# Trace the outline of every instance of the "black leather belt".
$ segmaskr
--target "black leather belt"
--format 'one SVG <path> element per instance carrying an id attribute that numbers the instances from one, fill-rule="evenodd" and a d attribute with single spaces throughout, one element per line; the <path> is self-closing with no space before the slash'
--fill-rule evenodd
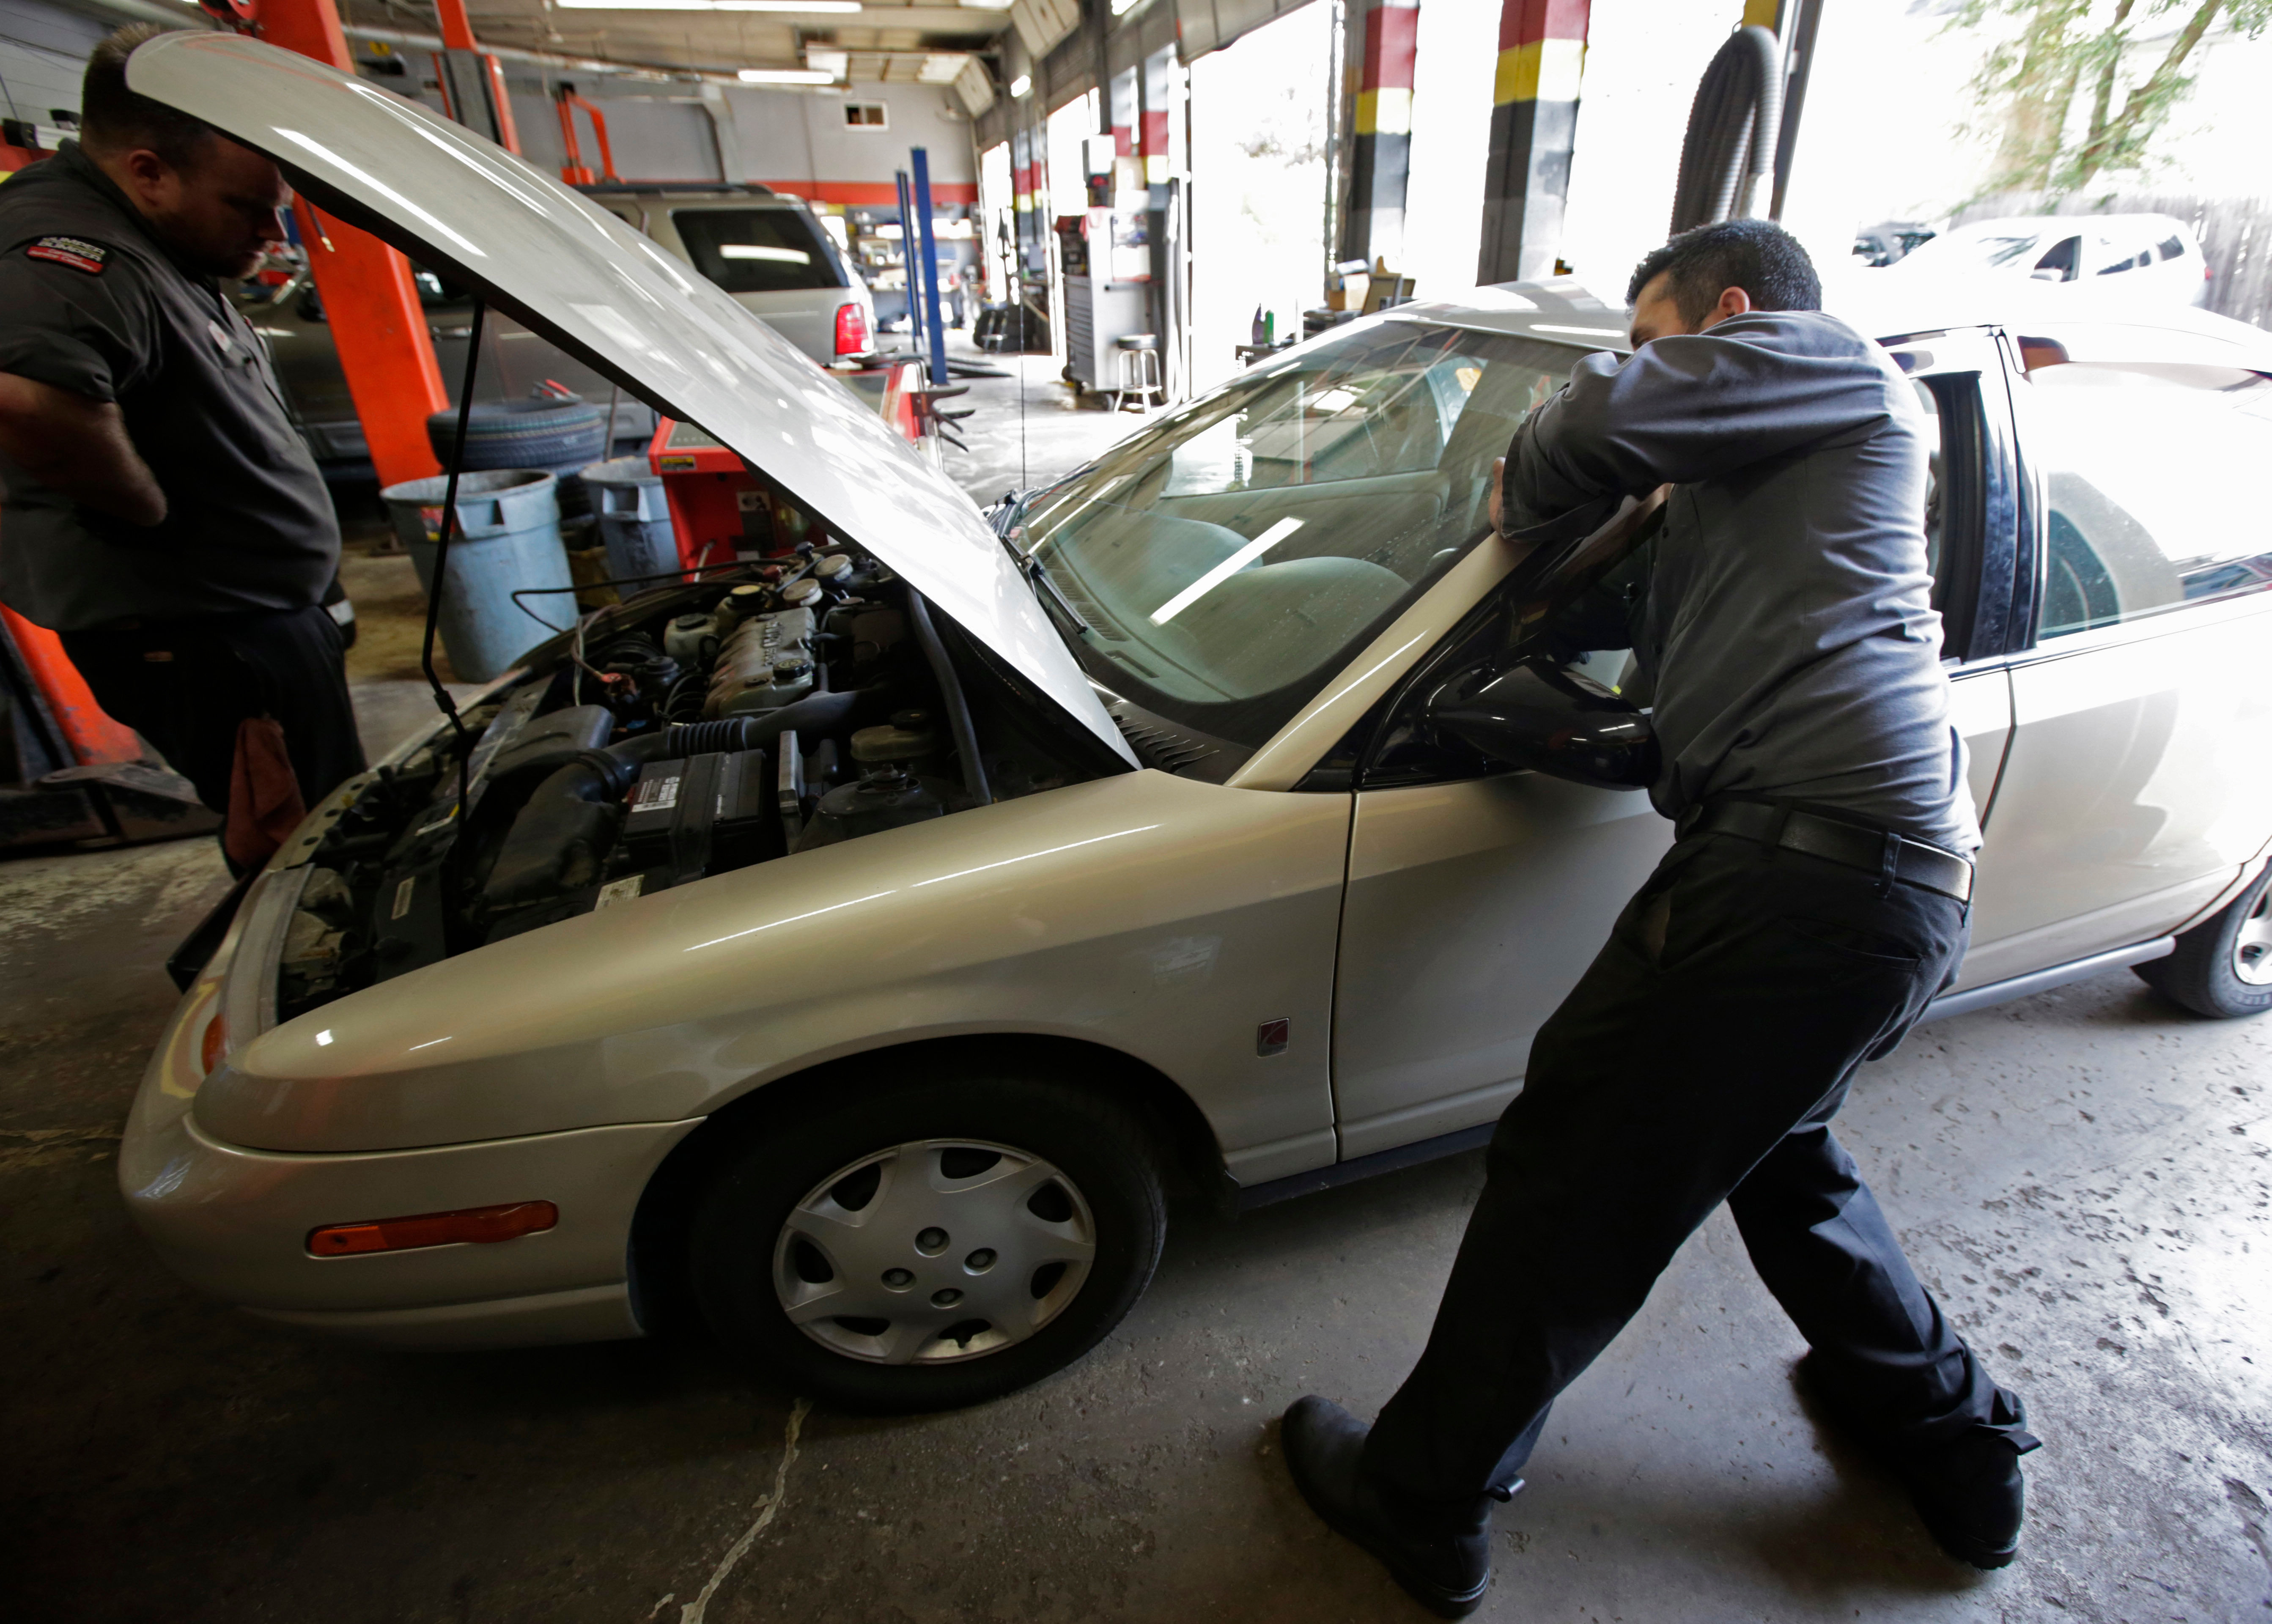
<path id="1" fill-rule="evenodd" d="M 1677 824 L 1678 834 L 1725 833 L 1849 866 L 1969 902 L 1973 885 L 1974 865 L 1969 860 L 1937 847 L 1894 834 L 1797 810 L 1757 802 L 1729 800 L 1711 802 L 1690 810 Z"/>

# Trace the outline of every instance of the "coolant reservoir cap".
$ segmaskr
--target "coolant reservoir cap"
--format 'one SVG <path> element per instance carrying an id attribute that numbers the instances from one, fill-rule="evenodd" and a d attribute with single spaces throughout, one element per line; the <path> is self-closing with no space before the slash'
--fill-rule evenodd
<path id="1" fill-rule="evenodd" d="M 911 761 L 934 753 L 938 747 L 936 734 L 927 728 L 914 728 L 900 725 L 900 717 L 895 715 L 893 725 L 878 725 L 855 730 L 850 742 L 852 760 L 862 765 Z"/>
<path id="2" fill-rule="evenodd" d="M 800 580 L 781 589 L 781 601 L 791 607 L 801 607 L 810 603 L 819 598 L 821 588 L 818 583 L 810 580 Z"/>

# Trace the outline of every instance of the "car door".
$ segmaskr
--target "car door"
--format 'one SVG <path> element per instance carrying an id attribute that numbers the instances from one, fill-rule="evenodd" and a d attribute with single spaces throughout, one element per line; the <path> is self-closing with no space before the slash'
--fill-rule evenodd
<path id="1" fill-rule="evenodd" d="M 1517 1091 L 1538 1028 L 1598 952 L 1620 909 L 1671 842 L 1646 794 L 1598 790 L 1530 773 L 1476 775 L 1456 759 L 1401 742 L 1424 677 L 1408 691 L 1356 791 L 1335 993 L 1333 1091 L 1344 1160 L 1491 1122 Z M 1951 617 L 1953 647 L 1969 657 L 1983 613 L 2000 626 L 2010 584 L 2014 507 L 1999 363 L 1991 340 L 1941 336 L 1905 348 L 1921 397 L 1941 431 L 1929 511 L 1937 597 Z M 2009 719 L 2008 687 L 1995 636 L 1980 657 L 1954 660 L 1957 722 L 1971 749 L 1975 800 L 1992 801 Z M 1615 685 L 1624 651 L 1588 655 L 1585 669 Z M 1465 657 L 1449 649 L 1438 656 L 1439 671 Z M 1487 644 L 1489 628 L 1454 634 Z"/>
<path id="2" fill-rule="evenodd" d="M 2180 353 L 2144 327 L 2052 327 L 2021 341 L 2031 366 L 2012 383 L 2030 513 L 2033 611 L 2010 670 L 2015 727 L 1979 872 L 1969 982 L 1994 981 L 2151 939 L 2179 926 L 2227 886 L 2272 837 L 2272 703 L 2260 676 L 2272 621 L 2272 530 L 2248 491 L 2248 474 L 2272 458 L 2272 382 L 2253 370 L 2201 360 L 2198 343 Z"/>

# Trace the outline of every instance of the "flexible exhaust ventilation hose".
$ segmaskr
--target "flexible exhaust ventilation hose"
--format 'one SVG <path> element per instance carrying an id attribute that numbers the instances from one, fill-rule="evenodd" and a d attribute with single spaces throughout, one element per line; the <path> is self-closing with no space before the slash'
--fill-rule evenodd
<path id="1" fill-rule="evenodd" d="M 1775 35 L 1766 28 L 1750 25 L 1736 31 L 1715 55 L 1700 83 L 1685 137 L 1670 230 L 1673 236 L 1696 227 L 1751 213 L 1760 183 L 1773 175 L 1780 123 L 1782 88 L 1781 51 Z"/>

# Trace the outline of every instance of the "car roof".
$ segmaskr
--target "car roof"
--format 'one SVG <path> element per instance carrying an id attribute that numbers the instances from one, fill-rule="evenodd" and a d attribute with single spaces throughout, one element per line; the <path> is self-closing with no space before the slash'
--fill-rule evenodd
<path id="1" fill-rule="evenodd" d="M 2272 333 L 2194 307 L 2144 303 L 2117 291 L 2059 292 L 2036 283 L 1999 284 L 1907 281 L 1881 269 L 1844 272 L 1826 288 L 1824 309 L 1880 341 L 1969 328 L 1999 326 L 2025 331 L 2097 328 L 2130 336 L 2152 334 L 2166 340 L 2172 348 L 2248 370 L 2272 371 Z M 1588 292 L 1574 277 L 1540 282 L 1512 282 L 1474 289 L 1450 298 L 1394 307 L 1393 314 L 1591 349 L 1627 352 L 1626 312 Z"/>
<path id="2" fill-rule="evenodd" d="M 1604 303 L 1573 277 L 1538 281 L 1513 281 L 1468 289 L 1446 299 L 1421 301 L 1394 307 L 1381 314 L 1440 322 L 1448 325 L 1573 346 L 1581 349 L 1626 350 L 1627 323 L 1625 309 Z"/>
<path id="3" fill-rule="evenodd" d="M 2046 233 L 2088 226 L 2191 231 L 2182 221 L 2172 216 L 2156 213 L 2134 213 L 2080 215 L 2048 215 L 1998 217 L 1971 221 L 1950 228 L 1944 235 L 1983 234 L 1999 229 L 2026 228 Z"/>
<path id="4" fill-rule="evenodd" d="M 793 206 L 802 199 L 775 192 L 772 188 L 759 183 L 732 184 L 720 182 L 611 182 L 579 184 L 573 190 L 595 198 L 668 198 L 691 200 L 728 200 L 744 202 L 776 202 Z"/>

